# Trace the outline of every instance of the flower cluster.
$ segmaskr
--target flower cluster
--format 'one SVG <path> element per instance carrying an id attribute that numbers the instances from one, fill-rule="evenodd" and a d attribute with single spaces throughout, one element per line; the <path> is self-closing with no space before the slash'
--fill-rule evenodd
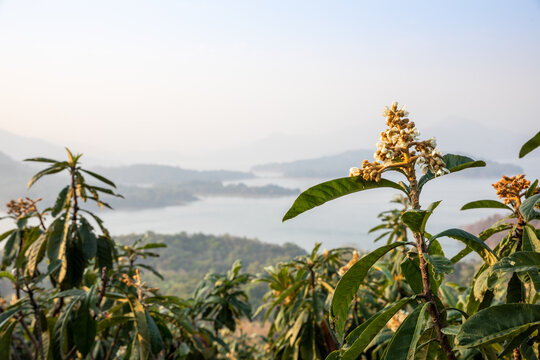
<path id="1" fill-rule="evenodd" d="M 41 198 L 34 200 L 28 197 L 24 199 L 20 198 L 16 201 L 12 200 L 6 204 L 8 214 L 17 216 L 17 218 L 23 217 L 33 212 L 37 212 L 36 203 L 42 200 Z"/>
<path id="2" fill-rule="evenodd" d="M 503 175 L 502 179 L 498 182 L 491 185 L 494 187 L 499 198 L 503 200 L 505 204 L 511 205 L 516 208 L 520 206 L 521 201 L 521 197 L 525 195 L 526 192 L 530 185 L 530 181 L 526 179 L 524 174 L 518 174 L 518 175 L 510 177 Z M 535 192 L 539 191 L 537 188 Z"/>
<path id="3" fill-rule="evenodd" d="M 122 274 L 122 282 L 126 284 L 126 285 L 130 287 L 134 287 L 137 291 L 137 296 L 138 294 L 139 301 L 142 301 L 144 296 L 144 291 L 155 292 L 159 290 L 158 288 L 151 288 L 146 285 L 146 282 L 142 282 L 139 269 L 136 269 L 136 273 L 132 278 L 127 274 L 126 273 Z"/>
<path id="4" fill-rule="evenodd" d="M 340 268 L 338 271 L 339 276 L 343 276 L 359 259 L 359 255 L 357 251 L 355 250 L 353 253 L 352 257 L 347 264 Z"/>
<path id="5" fill-rule="evenodd" d="M 408 112 L 405 111 L 405 106 L 398 110 L 398 105 L 395 101 L 390 107 L 385 107 L 383 114 L 386 118 L 387 129 L 381 133 L 380 137 L 374 157 L 375 161 L 371 162 L 364 160 L 361 169 L 354 167 L 350 169 L 349 176 L 361 176 L 366 180 L 380 181 L 382 170 L 393 167 L 405 167 L 411 164 L 417 164 L 424 173 L 431 171 L 435 176 L 439 176 L 449 172 L 446 168 L 442 155 L 436 148 L 436 140 L 433 138 L 423 141 L 419 140 L 420 133 L 414 123 L 407 118 Z"/>
<path id="6" fill-rule="evenodd" d="M 391 331 L 395 332 L 406 318 L 408 315 L 405 311 L 401 310 L 399 310 L 388 322 L 386 325 Z"/>

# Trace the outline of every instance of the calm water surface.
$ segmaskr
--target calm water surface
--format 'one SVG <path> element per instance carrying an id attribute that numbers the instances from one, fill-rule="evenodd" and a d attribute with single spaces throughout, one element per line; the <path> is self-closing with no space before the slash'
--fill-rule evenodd
<path id="1" fill-rule="evenodd" d="M 164 233 L 191 232 L 200 232 L 212 234 L 228 234 L 260 239 L 265 242 L 281 244 L 289 241 L 309 250 L 317 242 L 323 242 L 323 247 L 330 248 L 349 245 L 368 250 L 383 244 L 373 242 L 375 236 L 366 234 L 369 229 L 378 224 L 377 214 L 392 207 L 389 202 L 398 191 L 386 189 L 376 189 L 359 193 L 332 201 L 284 223 L 280 221 L 296 197 L 265 199 L 229 198 L 207 198 L 188 205 L 136 211 L 108 211 L 101 214 L 112 234 L 142 233 L 149 231 Z M 421 204 L 426 207 L 431 201 L 444 200 L 431 218 L 427 230 L 433 233 L 449 228 L 471 223 L 500 212 L 496 210 L 477 210 L 459 211 L 460 207 L 467 202 L 480 199 L 494 199 L 494 192 L 490 185 L 494 181 L 490 179 L 469 179 L 453 178 L 449 176 L 429 183 L 425 186 Z M 320 181 L 312 179 L 286 179 L 269 177 L 241 181 L 249 185 L 258 186 L 268 184 L 275 184 L 304 190 Z M 462 248 L 460 243 L 454 240 L 446 238 L 441 241 L 450 256 Z"/>

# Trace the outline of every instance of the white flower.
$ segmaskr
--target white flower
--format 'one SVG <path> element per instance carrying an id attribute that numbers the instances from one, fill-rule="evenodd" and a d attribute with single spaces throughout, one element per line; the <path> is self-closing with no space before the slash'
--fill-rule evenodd
<path id="1" fill-rule="evenodd" d="M 351 167 L 349 171 L 349 176 L 360 176 L 361 174 L 361 170 L 357 167 Z"/>

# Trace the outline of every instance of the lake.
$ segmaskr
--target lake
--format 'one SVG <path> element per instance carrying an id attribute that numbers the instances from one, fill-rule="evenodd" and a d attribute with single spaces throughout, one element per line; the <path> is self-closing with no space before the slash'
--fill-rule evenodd
<path id="1" fill-rule="evenodd" d="M 295 243 L 308 250 L 317 242 L 321 242 L 324 249 L 351 245 L 364 250 L 373 249 L 383 244 L 373 243 L 374 235 L 368 235 L 367 231 L 378 223 L 377 214 L 391 208 L 394 204 L 389 203 L 398 191 L 391 189 L 376 189 L 361 192 L 329 202 L 284 223 L 280 220 L 296 198 L 290 197 L 264 199 L 219 197 L 206 198 L 188 205 L 135 211 L 103 211 L 101 215 L 112 234 L 143 233 L 149 231 L 162 233 L 193 232 L 201 232 L 211 234 L 228 234 L 258 239 L 265 242 L 280 244 L 287 242 Z M 444 200 L 430 219 L 427 229 L 432 234 L 445 229 L 475 222 L 491 215 L 505 212 L 491 209 L 460 211 L 461 206 L 470 201 L 482 199 L 495 199 L 495 193 L 490 184 L 497 180 L 489 179 L 469 179 L 447 176 L 428 183 L 423 190 L 422 199 L 423 208 L 433 201 Z M 248 185 L 256 186 L 275 184 L 304 190 L 320 182 L 316 179 L 288 179 L 273 177 L 265 177 L 240 181 Z M 441 243 L 449 255 L 454 254 L 462 248 L 461 243 L 445 237 Z"/>

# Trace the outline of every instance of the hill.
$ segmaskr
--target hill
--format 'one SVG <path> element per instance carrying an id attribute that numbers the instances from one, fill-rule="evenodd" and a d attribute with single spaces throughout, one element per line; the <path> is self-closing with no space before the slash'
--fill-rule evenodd
<path id="1" fill-rule="evenodd" d="M 260 164 L 251 168 L 253 172 L 281 174 L 286 177 L 336 178 L 348 175 L 348 169 L 354 166 L 360 167 L 363 159 L 367 159 L 371 161 L 373 158 L 373 151 L 365 150 L 352 150 L 335 155 L 288 162 Z M 500 177 L 501 173 L 510 174 L 523 173 L 523 169 L 513 164 L 486 161 L 487 165 L 485 168 L 476 168 L 468 170 L 466 176 L 487 177 Z M 462 176 L 460 172 L 455 176 Z"/>
<path id="2" fill-rule="evenodd" d="M 139 209 L 178 205 L 183 205 L 197 200 L 203 196 L 265 197 L 287 196 L 296 195 L 300 191 L 296 189 L 289 189 L 274 185 L 260 186 L 247 186 L 241 183 L 224 185 L 222 181 L 245 179 L 255 177 L 252 173 L 222 170 L 200 171 L 162 165 L 134 165 L 104 168 L 90 168 L 90 170 L 100 173 L 114 181 L 118 186 L 118 192 L 124 195 L 125 199 L 102 199 L 117 208 Z M 26 185 L 31 177 L 38 171 L 36 167 L 24 162 L 14 160 L 0 151 L 0 202 L 5 203 L 12 199 L 22 197 L 41 197 L 48 203 L 53 202 L 56 195 L 68 180 L 66 173 L 44 178 L 28 191 Z"/>
<path id="3" fill-rule="evenodd" d="M 144 261 L 153 266 L 163 275 L 165 280 L 152 279 L 152 284 L 156 283 L 164 293 L 184 297 L 188 297 L 193 291 L 200 280 L 209 272 L 224 272 L 230 269 L 235 260 L 240 259 L 243 264 L 243 271 L 255 274 L 262 272 L 265 266 L 273 265 L 279 262 L 288 261 L 297 256 L 306 254 L 305 250 L 296 245 L 289 243 L 279 245 L 264 243 L 258 240 L 226 235 L 188 234 L 184 232 L 172 235 L 157 234 L 150 232 L 145 234 L 133 234 L 115 237 L 116 241 L 123 244 L 129 244 L 138 239 L 143 238 L 145 242 L 156 242 L 165 243 L 168 247 L 155 249 L 155 253 L 159 254 L 160 258 L 149 258 Z M 252 299 L 260 302 L 264 293 L 268 288 L 264 285 L 251 287 L 250 291 Z M 145 275 L 153 277 L 150 273 Z"/>

